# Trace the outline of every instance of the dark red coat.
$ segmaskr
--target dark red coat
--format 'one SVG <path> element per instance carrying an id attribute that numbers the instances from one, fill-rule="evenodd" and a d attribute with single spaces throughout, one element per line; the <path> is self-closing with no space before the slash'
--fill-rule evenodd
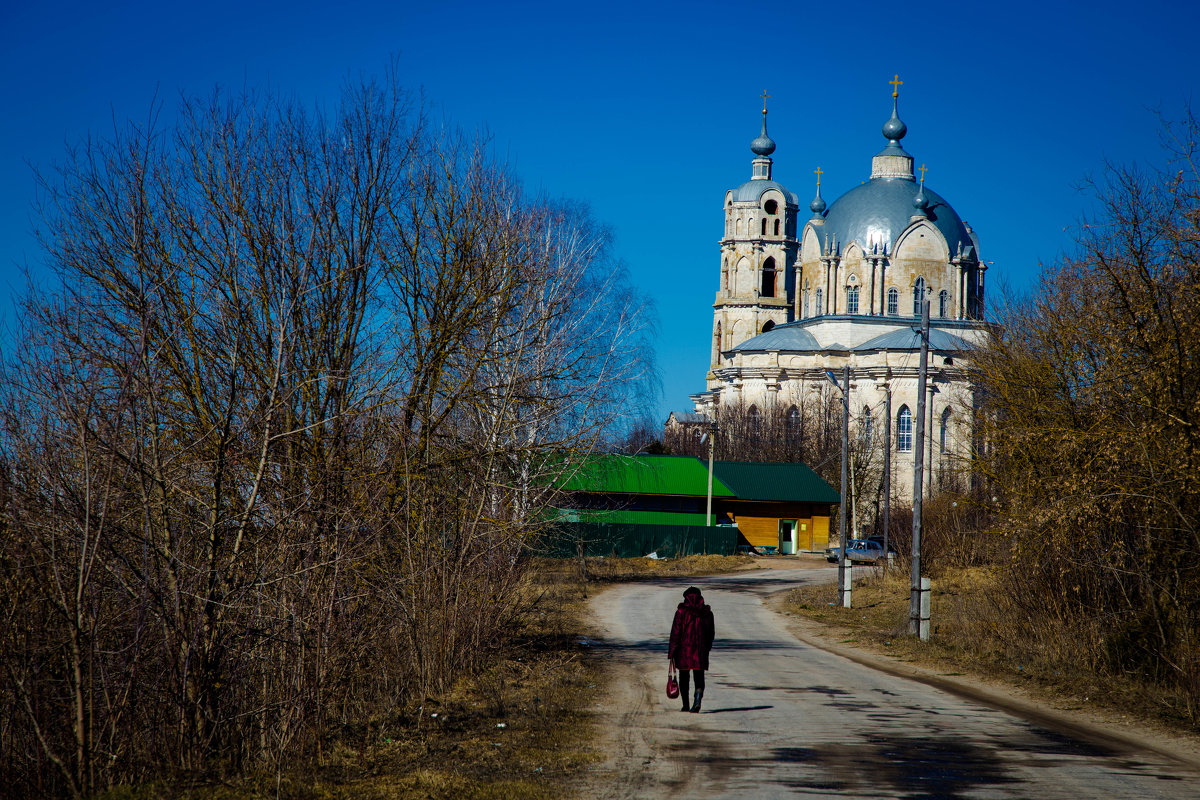
<path id="1" fill-rule="evenodd" d="M 715 634 L 713 613 L 710 607 L 704 603 L 702 596 L 693 593 L 685 596 L 684 602 L 679 604 L 673 621 L 670 637 L 668 652 L 669 659 L 681 670 L 709 670 L 709 655 Z"/>

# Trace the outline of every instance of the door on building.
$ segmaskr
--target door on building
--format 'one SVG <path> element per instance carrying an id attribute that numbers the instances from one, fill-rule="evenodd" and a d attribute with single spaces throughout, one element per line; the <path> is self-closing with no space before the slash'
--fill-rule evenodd
<path id="1" fill-rule="evenodd" d="M 793 554 L 797 552 L 796 531 L 796 520 L 779 520 L 779 552 L 782 554 Z"/>
<path id="2" fill-rule="evenodd" d="M 813 550 L 813 537 L 811 527 L 811 519 L 796 520 L 796 529 L 795 536 L 797 548 L 797 552 Z"/>

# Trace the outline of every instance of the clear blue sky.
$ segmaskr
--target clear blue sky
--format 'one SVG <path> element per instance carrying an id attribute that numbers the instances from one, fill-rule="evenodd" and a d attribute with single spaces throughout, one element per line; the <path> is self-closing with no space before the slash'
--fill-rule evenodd
<path id="1" fill-rule="evenodd" d="M 271 88 L 314 103 L 330 102 L 347 76 L 379 74 L 394 56 L 405 85 L 424 92 L 443 118 L 470 129 L 487 126 L 499 151 L 533 191 L 583 200 L 615 231 L 617 248 L 638 286 L 656 302 L 662 330 L 657 353 L 663 376 L 662 419 L 670 409 L 689 409 L 687 394 L 703 390 L 718 272 L 723 192 L 750 177 L 750 140 L 758 133 L 761 90 L 770 92 L 770 133 L 777 142 L 774 176 L 806 201 L 813 194 L 814 168 L 823 168 L 822 194 L 829 202 L 869 176 L 870 158 L 884 144 L 879 129 L 890 113 L 890 78 L 900 73 L 906 149 L 929 168 L 926 180 L 977 230 L 991 279 L 1022 287 L 1070 244 L 1069 229 L 1087 204 L 1077 184 L 1105 163 L 1158 159 L 1158 125 L 1153 110 L 1178 118 L 1200 75 L 1196 36 L 1200 14 L 1194 2 L 1130 2 L 780 3 L 305 2 L 8 2 L 0 10 L 0 97 L 5 119 L 0 129 L 0 313 L 12 323 L 12 297 L 23 290 L 25 267 L 37 274 L 41 256 L 31 235 L 32 167 L 48 170 L 74 141 L 111 132 L 114 119 L 145 118 L 157 93 L 171 110 L 180 94 L 205 94 L 215 86 Z"/>

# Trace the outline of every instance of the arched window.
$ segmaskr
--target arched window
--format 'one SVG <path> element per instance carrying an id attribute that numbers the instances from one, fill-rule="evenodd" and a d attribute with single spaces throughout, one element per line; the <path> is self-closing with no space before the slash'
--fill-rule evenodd
<path id="1" fill-rule="evenodd" d="M 811 312 L 809 302 L 809 285 L 808 281 L 805 281 L 804 288 L 802 294 L 802 317 L 807 318 L 811 316 Z"/>
<path id="2" fill-rule="evenodd" d="M 897 416 L 897 450 L 900 452 L 911 452 L 913 448 L 913 426 L 912 413 L 906 405 L 902 405 Z"/>
<path id="3" fill-rule="evenodd" d="M 914 286 L 913 293 L 913 314 L 918 317 L 922 316 L 926 290 L 926 283 L 924 278 L 918 278 Z"/>
<path id="4" fill-rule="evenodd" d="M 951 410 L 947 407 L 941 416 L 941 421 L 939 433 L 939 443 L 940 453 L 944 454 L 948 452 L 948 436 L 951 414 Z"/>
<path id="5" fill-rule="evenodd" d="M 823 315 L 824 311 L 823 300 L 823 292 L 822 288 L 817 288 L 815 291 L 815 306 L 814 316 L 818 316 Z"/>
<path id="6" fill-rule="evenodd" d="M 939 317 L 944 318 L 948 317 L 950 314 L 950 296 L 948 290 L 942 290 L 939 294 Z"/>
<path id="7" fill-rule="evenodd" d="M 780 220 L 776 219 L 774 222 L 774 235 L 778 236 L 780 233 Z"/>
<path id="8" fill-rule="evenodd" d="M 898 316 L 898 290 L 894 289 L 888 289 L 887 296 L 887 316 Z"/>
<path id="9" fill-rule="evenodd" d="M 860 421 L 860 426 L 859 433 L 860 441 L 863 450 L 869 452 L 873 439 L 873 420 L 870 407 L 864 405 Z"/>
<path id="10" fill-rule="evenodd" d="M 847 314 L 858 314 L 859 302 L 859 286 L 850 286 L 847 291 Z"/>
<path id="11" fill-rule="evenodd" d="M 767 232 L 768 221 L 765 217 L 761 222 L 761 234 L 766 236 Z"/>
<path id="12" fill-rule="evenodd" d="M 736 231 L 736 235 L 740 236 L 743 232 L 743 221 L 740 217 L 736 221 L 736 225 L 735 229 Z"/>
<path id="13" fill-rule="evenodd" d="M 763 297 L 775 297 L 776 276 L 775 261 L 773 258 L 767 258 L 763 263 L 762 269 L 760 295 Z"/>
<path id="14" fill-rule="evenodd" d="M 802 428 L 802 421 L 801 414 L 797 407 L 793 405 L 788 409 L 786 417 L 787 427 L 790 434 L 794 435 L 798 435 Z"/>
<path id="15" fill-rule="evenodd" d="M 750 431 L 757 433 L 761 428 L 761 418 L 760 413 L 756 405 L 751 405 L 748 410 L 747 415 L 748 426 Z"/>
<path id="16" fill-rule="evenodd" d="M 761 332 L 765 333 L 771 330 L 776 326 L 773 320 L 768 320 L 762 325 Z"/>

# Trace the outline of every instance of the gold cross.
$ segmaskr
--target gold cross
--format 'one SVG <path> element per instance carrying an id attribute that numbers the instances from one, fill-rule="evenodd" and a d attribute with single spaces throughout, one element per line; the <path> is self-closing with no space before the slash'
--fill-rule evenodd
<path id="1" fill-rule="evenodd" d="M 923 163 L 919 170 L 921 173 L 921 179 L 922 185 L 924 179 L 927 168 Z"/>
<path id="2" fill-rule="evenodd" d="M 760 95 L 763 99 L 763 113 L 767 112 L 766 104 L 766 100 L 771 96 L 764 90 Z"/>
<path id="3" fill-rule="evenodd" d="M 893 98 L 898 98 L 898 87 L 903 84 L 903 81 L 900 81 L 897 73 L 893 80 L 888 82 L 893 86 Z"/>
<path id="4" fill-rule="evenodd" d="M 814 172 L 817 176 L 817 186 L 820 186 L 821 175 L 823 174 L 823 170 L 818 167 Z"/>

